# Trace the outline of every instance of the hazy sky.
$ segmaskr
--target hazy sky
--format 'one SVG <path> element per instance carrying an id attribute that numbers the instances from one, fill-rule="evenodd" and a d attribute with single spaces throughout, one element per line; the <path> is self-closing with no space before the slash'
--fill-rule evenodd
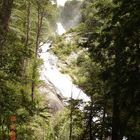
<path id="1" fill-rule="evenodd" d="M 64 5 L 67 0 L 57 0 L 58 7 L 59 6 L 64 6 Z"/>

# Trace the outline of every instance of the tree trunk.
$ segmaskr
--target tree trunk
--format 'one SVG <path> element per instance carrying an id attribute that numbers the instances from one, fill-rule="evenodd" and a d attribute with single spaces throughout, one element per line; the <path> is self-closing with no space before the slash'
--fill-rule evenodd
<path id="1" fill-rule="evenodd" d="M 69 134 L 69 140 L 72 140 L 73 116 L 72 116 L 73 115 L 73 109 L 71 104 L 71 109 L 70 109 L 70 134 Z M 71 103 L 72 104 L 72 103 Z"/>
<path id="2" fill-rule="evenodd" d="M 30 32 L 30 23 L 31 9 L 31 3 L 29 0 L 27 3 L 27 9 L 26 7 L 27 12 L 27 16 L 25 20 L 25 32 L 26 36 L 24 40 L 24 44 L 25 48 L 27 48 L 29 44 Z M 26 76 L 26 71 L 28 64 L 28 59 L 24 57 L 23 56 L 22 64 L 23 68 L 22 69 L 22 77 L 25 78 Z"/>
<path id="3" fill-rule="evenodd" d="M 69 140 L 72 140 L 72 136 L 73 122 L 73 108 L 74 110 L 72 103 L 73 93 L 71 88 L 71 98 L 70 111 L 70 129 Z"/>
<path id="4" fill-rule="evenodd" d="M 2 4 L 0 11 L 0 22 L 1 28 L 5 31 L 7 31 L 8 27 L 8 25 L 11 14 L 13 2 L 13 0 L 2 0 L 1 4 Z"/>
<path id="5" fill-rule="evenodd" d="M 113 103 L 113 113 L 112 126 L 112 140 L 120 140 L 120 124 L 119 115 L 120 117 L 119 109 L 117 104 L 117 100 L 118 99 L 114 98 Z"/>
<path id="6" fill-rule="evenodd" d="M 121 110 L 120 109 L 120 103 L 119 105 L 121 95 L 122 93 L 121 94 L 121 90 L 120 88 L 122 83 L 121 82 L 120 77 L 122 76 L 121 73 L 122 75 L 121 70 L 121 54 L 123 50 L 122 51 L 123 47 L 122 48 L 123 44 L 123 40 L 120 36 L 120 38 L 118 38 L 118 42 L 115 47 L 115 72 L 114 70 L 115 77 L 114 84 L 115 82 L 113 89 L 112 87 L 113 95 L 112 93 L 113 103 L 113 109 L 112 113 L 113 111 L 112 126 L 112 140 L 121 140 L 120 131 L 121 122 L 120 117 Z"/>
<path id="7" fill-rule="evenodd" d="M 36 42 L 35 54 L 33 68 L 32 83 L 32 88 L 31 95 L 32 101 L 34 99 L 35 85 L 35 80 L 37 68 L 37 58 L 39 43 L 40 43 L 39 40 L 41 32 L 43 22 L 44 14 L 44 10 L 40 8 L 42 7 L 39 6 L 39 3 L 37 3 L 38 16 L 37 27 Z"/>
<path id="8" fill-rule="evenodd" d="M 3 61 L 3 46 L 6 39 L 6 36 L 7 34 L 9 21 L 11 14 L 13 2 L 13 0 L 2 0 L 0 3 L 0 7 L 1 5 L 0 10 L 0 59 L 1 59 L 0 63 L 0 67 L 2 67 Z"/>
<path id="9" fill-rule="evenodd" d="M 27 47 L 29 42 L 30 26 L 30 19 L 31 9 L 31 5 L 30 1 L 28 1 L 27 8 L 27 13 L 26 26 L 26 34 L 25 47 Z"/>
<path id="10" fill-rule="evenodd" d="M 89 134 L 90 140 L 93 140 L 92 127 L 93 111 L 92 112 L 93 107 L 93 100 L 91 99 L 92 100 L 91 103 L 90 111 L 89 118 Z"/>
<path id="11" fill-rule="evenodd" d="M 104 131 L 105 127 L 104 129 L 105 125 L 105 119 L 106 107 L 106 103 L 104 103 L 103 110 L 103 115 L 102 122 L 101 133 L 100 140 L 103 140 L 104 138 Z"/>

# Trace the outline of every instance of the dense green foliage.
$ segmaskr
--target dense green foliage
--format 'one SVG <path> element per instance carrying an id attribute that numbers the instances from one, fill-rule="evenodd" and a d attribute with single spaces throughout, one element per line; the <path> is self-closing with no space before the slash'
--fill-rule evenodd
<path id="1" fill-rule="evenodd" d="M 86 116 L 86 120 L 82 120 L 86 123 L 81 134 L 83 140 L 88 139 L 92 140 L 97 138 L 102 140 L 112 136 L 112 140 L 119 140 L 123 138 L 138 140 L 140 136 L 140 127 L 139 122 L 140 120 L 139 115 L 140 111 L 139 100 L 140 91 L 139 87 L 140 83 L 139 59 L 140 25 L 140 2 L 136 0 L 128 1 L 113 1 L 107 0 L 103 1 L 85 0 L 82 7 L 82 19 L 80 25 L 76 29 L 71 31 L 77 32 L 78 36 L 82 36 L 79 39 L 79 44 L 76 43 L 76 46 L 81 47 L 81 51 L 77 58 L 73 59 L 73 60 L 68 66 L 63 69 L 63 72 L 69 73 L 73 78 L 76 83 L 82 88 L 91 99 L 91 103 L 86 107 L 84 111 L 87 115 Z"/>
<path id="2" fill-rule="evenodd" d="M 57 6 L 48 0 L 0 0 L 0 139 L 5 140 L 9 138 L 10 124 L 11 123 L 9 118 L 12 114 L 17 116 L 16 125 L 17 139 L 22 140 L 97 140 L 105 140 L 110 137 L 113 140 L 121 140 L 125 137 L 128 140 L 139 140 L 140 136 L 140 105 L 139 101 L 140 95 L 140 66 L 139 62 L 140 50 L 140 4 L 139 0 L 92 0 L 74 1 L 67 1 L 65 6 L 61 10 L 61 19 L 59 14 Z M 42 63 L 38 56 L 41 42 L 46 42 L 50 37 L 53 41 L 51 51 L 58 56 L 62 66 L 61 67 L 63 73 L 67 73 L 72 77 L 74 82 L 85 92 L 90 99 L 88 103 L 84 103 L 80 100 L 75 100 L 71 98 L 67 103 L 65 109 L 54 114 L 49 113 L 49 109 L 45 102 L 45 97 L 38 92 L 38 88 L 43 82 L 39 80 L 39 68 Z M 60 19 L 68 30 L 73 20 L 76 12 L 78 16 L 74 20 L 81 19 L 80 23 L 74 28 L 62 36 L 53 36 L 56 29 L 56 20 Z M 76 10 L 81 6 L 81 11 Z"/>
<path id="3" fill-rule="evenodd" d="M 52 5 L 50 1 L 46 1 L 44 0 L 40 1 L 12 0 L 1 0 L 0 3 L 0 127 L 0 139 L 3 140 L 8 139 L 9 135 L 9 131 L 10 121 L 9 117 L 12 115 L 16 115 L 17 119 L 17 139 L 41 139 L 36 136 L 31 137 L 31 135 L 34 135 L 36 131 L 32 128 L 35 122 L 34 119 L 36 118 L 41 120 L 39 121 L 46 121 L 41 118 L 40 111 L 42 107 L 39 104 L 41 98 L 36 89 L 37 85 L 40 83 L 39 78 L 38 67 L 40 66 L 41 62 L 37 56 L 37 54 L 40 42 L 46 41 L 43 39 L 51 36 L 50 28 L 51 29 L 50 24 L 55 24 L 54 19 L 54 13 L 56 10 L 56 6 Z M 44 30 L 48 33 L 48 35 L 44 34 Z M 33 87 L 35 92 L 32 94 Z M 26 126 L 30 123 L 30 127 Z M 39 122 L 36 123 L 39 124 Z"/>
<path id="4" fill-rule="evenodd" d="M 76 42 L 78 41 L 78 39 L 76 36 L 73 40 L 73 37 L 70 37 L 74 35 L 68 35 L 68 36 L 66 35 L 65 37 L 65 35 L 61 37 L 59 36 L 55 38 L 54 39 L 53 45 L 51 49 L 53 53 L 57 55 L 59 58 L 61 60 L 65 62 L 65 61 L 67 58 L 71 53 L 72 52 L 78 52 L 79 48 Z M 69 41 L 72 40 L 74 41 Z"/>
<path id="5" fill-rule="evenodd" d="M 112 101 L 111 106 L 112 106 L 111 110 L 112 114 L 112 140 L 120 139 L 124 136 L 126 136 L 130 139 L 139 139 L 139 125 L 138 127 L 139 121 L 139 100 L 138 102 L 139 94 L 139 86 L 140 82 L 139 71 L 138 57 L 139 43 L 139 29 L 140 31 L 139 24 L 140 18 L 138 13 L 140 12 L 139 10 L 140 4 L 139 2 L 134 0 L 135 1 L 114 1 L 116 2 L 107 1 L 102 4 L 101 1 L 86 4 L 89 6 L 88 10 L 89 10 L 91 6 L 93 10 L 95 10 L 92 14 L 87 10 L 89 17 L 89 22 L 86 16 L 82 17 L 86 19 L 86 25 L 88 25 L 87 31 L 89 31 L 90 35 L 89 34 L 87 44 L 85 43 L 84 47 L 88 47 L 91 54 L 96 63 L 99 63 L 102 68 L 100 73 L 101 75 L 101 79 L 105 84 L 104 89 L 109 88 L 108 94 L 106 93 Z M 133 122 L 137 129 L 133 127 L 134 131 L 128 131 L 131 126 L 129 124 Z M 104 11 L 102 14 L 102 10 Z M 135 120 L 135 122 L 132 121 Z"/>

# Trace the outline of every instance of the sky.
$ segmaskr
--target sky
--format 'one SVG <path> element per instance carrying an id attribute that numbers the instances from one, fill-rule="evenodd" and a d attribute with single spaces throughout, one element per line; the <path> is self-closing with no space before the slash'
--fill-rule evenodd
<path id="1" fill-rule="evenodd" d="M 57 5 L 60 6 L 64 6 L 66 1 L 68 0 L 57 0 Z"/>

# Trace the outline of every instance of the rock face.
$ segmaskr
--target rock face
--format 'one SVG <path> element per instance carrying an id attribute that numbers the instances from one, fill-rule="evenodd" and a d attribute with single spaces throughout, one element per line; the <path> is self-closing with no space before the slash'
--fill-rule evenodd
<path id="1" fill-rule="evenodd" d="M 44 103 L 45 101 L 44 105 L 45 103 L 48 107 L 51 113 L 54 113 L 58 111 L 63 109 L 64 108 L 64 104 L 63 102 L 64 98 L 61 94 L 59 90 L 57 89 L 56 88 L 52 83 L 45 83 L 45 84 L 40 86 L 39 89 L 39 91 L 42 95 L 43 93 L 44 99 Z"/>
<path id="2" fill-rule="evenodd" d="M 65 28 L 67 30 L 68 30 L 76 25 L 78 25 L 76 24 L 80 21 L 81 17 L 81 14 L 80 9 L 82 2 L 81 0 L 70 0 L 72 1 L 67 1 L 64 6 L 65 7 L 62 7 L 60 20 Z"/>

